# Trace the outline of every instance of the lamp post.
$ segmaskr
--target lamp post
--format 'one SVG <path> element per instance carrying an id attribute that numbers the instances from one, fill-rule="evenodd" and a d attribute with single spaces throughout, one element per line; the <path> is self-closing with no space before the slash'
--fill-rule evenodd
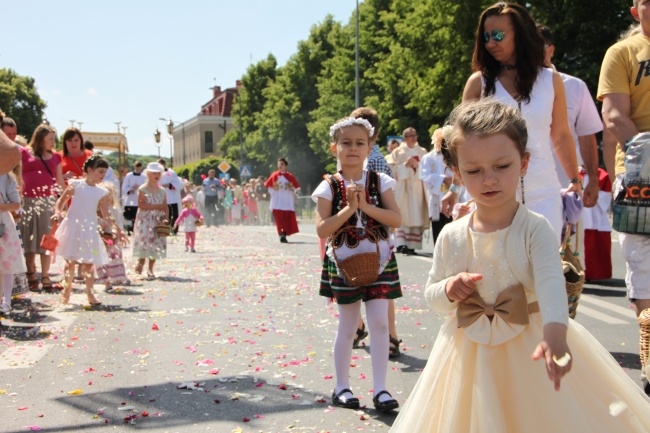
<path id="1" fill-rule="evenodd" d="M 170 144 L 170 162 L 169 167 L 172 168 L 173 166 L 173 139 L 174 125 L 173 121 L 170 116 L 170 118 L 169 119 L 161 118 L 158 119 L 166 122 L 167 130 L 169 136 Z"/>
<path id="2" fill-rule="evenodd" d="M 355 52 L 355 103 L 357 109 L 360 105 L 360 92 L 359 63 L 359 4 L 358 0 L 356 2 L 356 29 Z"/>
<path id="3" fill-rule="evenodd" d="M 116 124 L 117 128 L 117 132 L 120 133 L 120 126 L 122 122 L 120 121 L 115 121 L 117 122 L 113 122 Z"/>
<path id="4" fill-rule="evenodd" d="M 160 160 L 161 153 L 160 155 L 161 139 L 161 133 L 159 129 L 157 127 L 154 133 L 155 145 L 157 146 L 158 150 L 158 157 Z"/>

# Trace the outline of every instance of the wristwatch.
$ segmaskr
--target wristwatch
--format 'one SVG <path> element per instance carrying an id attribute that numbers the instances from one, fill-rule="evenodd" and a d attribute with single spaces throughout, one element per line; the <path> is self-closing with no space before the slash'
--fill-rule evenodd
<path id="1" fill-rule="evenodd" d="M 461 188 L 460 186 L 455 184 L 451 184 L 450 188 L 449 186 L 449 191 L 455 194 L 459 194 L 461 190 Z"/>

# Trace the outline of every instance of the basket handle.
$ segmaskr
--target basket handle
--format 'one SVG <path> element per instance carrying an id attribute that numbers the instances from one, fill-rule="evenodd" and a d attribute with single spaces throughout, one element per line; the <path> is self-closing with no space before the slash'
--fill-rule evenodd
<path id="1" fill-rule="evenodd" d="M 574 224 L 568 223 L 566 229 L 561 247 L 560 254 L 564 254 L 565 251 L 570 239 L 571 235 L 571 230 Z M 574 256 L 579 256 L 578 248 L 579 244 L 579 222 L 575 224 L 576 247 L 573 253 Z"/>
<path id="2" fill-rule="evenodd" d="M 372 237 L 372 242 L 373 240 L 376 246 L 376 251 L 378 255 L 380 253 L 379 249 L 379 245 L 377 239 L 377 237 L 372 230 L 367 230 L 366 228 L 366 233 L 368 238 Z M 348 230 L 349 229 L 353 227 L 351 226 L 346 226 L 339 229 L 335 232 L 335 233 L 331 235 L 331 239 L 334 239 L 341 233 Z M 337 258 L 336 252 L 337 248 L 332 245 L 332 250 L 335 260 L 338 261 L 338 256 Z M 356 227 L 352 228 L 356 230 Z"/>

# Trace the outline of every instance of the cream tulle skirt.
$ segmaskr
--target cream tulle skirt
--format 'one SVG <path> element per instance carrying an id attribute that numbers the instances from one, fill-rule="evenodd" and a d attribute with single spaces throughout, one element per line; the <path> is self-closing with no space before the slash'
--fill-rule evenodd
<path id="1" fill-rule="evenodd" d="M 563 378 L 560 391 L 556 392 L 546 373 L 544 361 L 531 361 L 531 354 L 542 338 L 541 314 L 534 314 L 529 317 L 531 322 L 521 334 L 498 346 L 481 345 L 469 340 L 458 326 L 455 317 L 447 320 L 441 329 L 427 364 L 408 400 L 389 432 L 416 433 L 611 433 L 650 432 L 650 401 L 639 387 L 631 380 L 605 348 L 580 324 L 570 320 L 567 340 L 573 355 L 573 369 Z"/>

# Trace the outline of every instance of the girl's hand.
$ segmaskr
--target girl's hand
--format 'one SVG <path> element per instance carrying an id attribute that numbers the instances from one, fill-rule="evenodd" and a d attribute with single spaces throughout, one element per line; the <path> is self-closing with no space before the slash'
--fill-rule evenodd
<path id="1" fill-rule="evenodd" d="M 118 234 L 118 242 L 124 247 L 128 245 L 129 244 L 129 240 L 127 236 L 124 232 L 120 231 Z"/>
<path id="2" fill-rule="evenodd" d="M 356 210 L 359 206 L 358 194 L 356 185 L 353 184 L 351 185 L 346 186 L 346 194 L 348 205 L 348 206 L 354 210 Z"/>
<path id="3" fill-rule="evenodd" d="M 357 193 L 358 205 L 359 209 L 364 210 L 369 204 L 366 199 L 366 191 L 364 186 L 362 185 L 358 185 L 357 188 Z"/>
<path id="4" fill-rule="evenodd" d="M 54 213 L 56 214 L 52 215 L 51 220 L 54 222 L 58 222 L 62 220 L 62 215 L 59 213 Z"/>
<path id="5" fill-rule="evenodd" d="M 471 209 L 469 205 L 465 204 L 458 204 L 454 207 L 454 211 L 452 213 L 453 220 L 461 218 L 469 213 Z"/>
<path id="6" fill-rule="evenodd" d="M 73 172 L 69 171 L 63 175 L 63 178 L 66 180 L 68 180 L 75 177 L 75 174 Z"/>
<path id="7" fill-rule="evenodd" d="M 531 356 L 534 361 L 544 358 L 549 379 L 554 383 L 554 390 L 560 391 L 560 382 L 563 376 L 571 370 L 572 364 L 571 352 L 566 342 L 566 336 L 567 328 L 565 325 L 557 323 L 549 323 L 544 326 L 544 338 L 537 346 Z"/>
<path id="8" fill-rule="evenodd" d="M 484 277 L 481 274 L 462 272 L 451 278 L 447 281 L 445 288 L 446 295 L 451 302 L 458 301 L 456 302 L 461 302 L 469 297 L 474 291 L 476 287 L 476 283 L 475 282 L 480 280 Z"/>

